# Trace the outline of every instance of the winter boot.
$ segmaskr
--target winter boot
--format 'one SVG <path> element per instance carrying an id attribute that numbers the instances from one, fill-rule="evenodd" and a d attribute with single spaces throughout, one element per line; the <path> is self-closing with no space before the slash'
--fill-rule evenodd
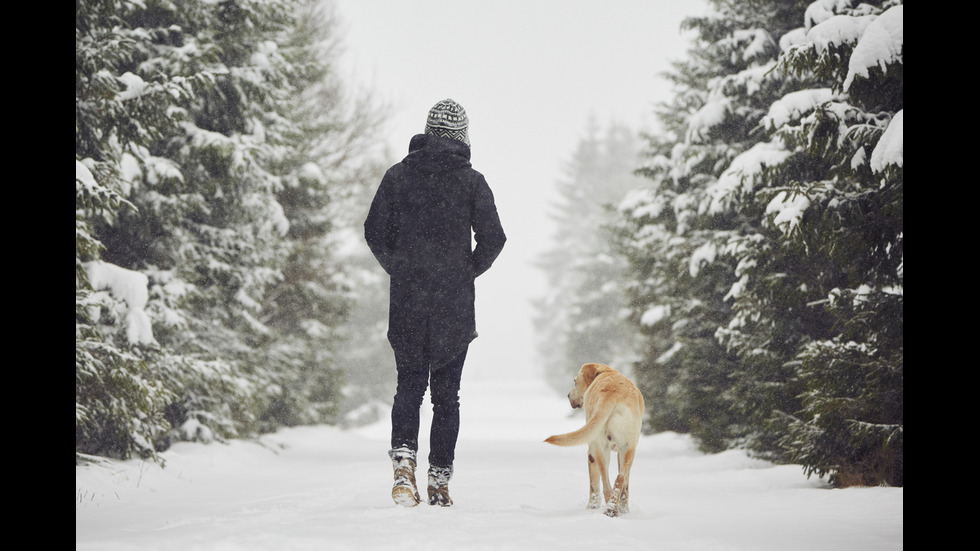
<path id="1" fill-rule="evenodd" d="M 430 465 L 428 472 L 428 486 L 427 490 L 429 503 L 431 505 L 437 505 L 445 507 L 451 506 L 453 502 L 449 495 L 448 485 L 452 477 L 453 471 L 453 467 L 439 467 Z"/>
<path id="2" fill-rule="evenodd" d="M 388 451 L 392 462 L 394 473 L 394 482 L 391 495 L 394 502 L 399 505 L 407 507 L 413 507 L 419 504 L 421 500 L 417 489 L 415 477 L 416 463 L 416 451 L 406 448 L 399 448 Z"/>

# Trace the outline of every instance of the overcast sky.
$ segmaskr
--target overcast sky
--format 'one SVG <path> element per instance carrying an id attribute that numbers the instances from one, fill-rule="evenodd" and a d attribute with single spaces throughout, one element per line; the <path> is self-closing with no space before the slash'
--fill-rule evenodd
<path id="1" fill-rule="evenodd" d="M 469 113 L 473 166 L 488 177 L 509 242 L 496 265 L 477 281 L 477 323 L 481 336 L 472 346 L 468 369 L 483 374 L 500 362 L 532 369 L 534 348 L 527 302 L 543 290 L 543 275 L 530 265 L 538 252 L 548 249 L 552 231 L 547 212 L 554 199 L 554 188 L 592 119 L 602 128 L 614 122 L 640 130 L 653 127 L 652 106 L 669 95 L 669 88 L 659 74 L 668 70 L 670 61 L 682 59 L 691 42 L 679 29 L 683 17 L 705 14 L 704 0 L 335 0 L 344 34 L 346 72 L 391 109 L 386 134 L 398 160 L 406 153 L 410 136 L 423 131 L 426 113 L 438 101 L 452 97 Z"/>

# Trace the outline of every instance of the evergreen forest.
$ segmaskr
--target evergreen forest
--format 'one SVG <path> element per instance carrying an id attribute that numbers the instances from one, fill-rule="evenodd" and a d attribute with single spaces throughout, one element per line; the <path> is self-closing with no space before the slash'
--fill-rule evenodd
<path id="1" fill-rule="evenodd" d="M 334 68 L 339 55 L 336 22 L 329 3 L 301 0 L 76 0 L 76 456 L 153 457 L 174 439 L 208 441 L 247 436 L 284 426 L 336 422 L 347 382 L 341 358 L 370 357 L 364 351 L 338 354 L 348 343 L 349 320 L 360 313 L 358 293 L 373 294 L 380 281 L 365 259 L 352 256 L 348 242 L 361 205 L 368 201 L 384 164 L 375 144 L 382 111 L 366 95 L 344 83 Z M 383 332 L 378 343 L 358 341 L 367 348 L 384 349 Z"/>
<path id="2" fill-rule="evenodd" d="M 643 135 L 636 163 L 623 164 L 625 143 L 612 132 L 585 140 L 561 186 L 562 196 L 553 213 L 560 229 L 552 253 L 559 262 L 545 262 L 552 290 L 538 305 L 542 347 L 561 350 L 548 379 L 566 382 L 583 362 L 598 361 L 629 367 L 647 399 L 647 432 L 674 431 L 691 434 L 705 453 L 740 448 L 771 461 L 794 463 L 836 485 L 903 485 L 904 232 L 903 227 L 903 4 L 892 0 L 856 3 L 845 0 L 714 0 L 712 15 L 685 20 L 685 28 L 696 36 L 686 59 L 676 61 L 667 76 L 675 93 L 656 108 L 661 130 Z M 620 184 L 629 172 L 643 179 L 641 184 Z M 595 231 L 576 236 L 574 229 L 582 221 Z"/>
<path id="3" fill-rule="evenodd" d="M 901 0 L 710 0 L 710 14 L 685 20 L 692 46 L 665 76 L 674 92 L 656 105 L 657 128 L 639 133 L 625 124 L 593 125 L 567 164 L 552 213 L 556 231 L 539 263 L 549 290 L 535 302 L 535 323 L 549 381 L 561 389 L 582 363 L 598 360 L 627 370 L 647 397 L 646 432 L 687 432 L 708 454 L 738 447 L 770 461 L 796 464 L 836 485 L 903 485 L 903 6 Z M 355 417 L 343 408 L 377 402 L 390 362 L 381 311 L 386 282 L 373 260 L 348 244 L 359 238 L 363 211 L 390 160 L 376 145 L 386 114 L 367 91 L 354 89 L 336 69 L 342 43 L 330 2 L 314 0 L 76 0 L 76 463 L 98 457 L 155 458 L 175 440 L 210 441 L 246 437 L 288 426 L 342 423 Z"/>

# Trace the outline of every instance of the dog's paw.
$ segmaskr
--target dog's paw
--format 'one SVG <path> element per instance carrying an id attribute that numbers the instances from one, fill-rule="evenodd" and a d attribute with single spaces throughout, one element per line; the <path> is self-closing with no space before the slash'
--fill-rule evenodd
<path id="1" fill-rule="evenodd" d="M 607 516 L 613 518 L 629 513 L 629 509 L 627 506 L 610 502 L 605 507 L 603 513 Z"/>

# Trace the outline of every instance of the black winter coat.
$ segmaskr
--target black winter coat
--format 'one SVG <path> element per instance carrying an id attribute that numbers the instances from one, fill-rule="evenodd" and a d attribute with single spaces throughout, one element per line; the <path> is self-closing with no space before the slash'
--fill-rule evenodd
<path id="1" fill-rule="evenodd" d="M 379 187 L 365 222 L 365 238 L 375 257 L 390 277 L 390 304 L 388 338 L 395 352 L 416 357 L 427 352 L 432 368 L 437 369 L 454 358 L 476 337 L 474 302 L 475 298 L 474 279 L 491 267 L 507 240 L 500 223 L 492 193 L 483 175 L 471 167 L 469 146 L 460 141 L 420 133 L 411 139 L 408 156 L 388 170 Z"/>

